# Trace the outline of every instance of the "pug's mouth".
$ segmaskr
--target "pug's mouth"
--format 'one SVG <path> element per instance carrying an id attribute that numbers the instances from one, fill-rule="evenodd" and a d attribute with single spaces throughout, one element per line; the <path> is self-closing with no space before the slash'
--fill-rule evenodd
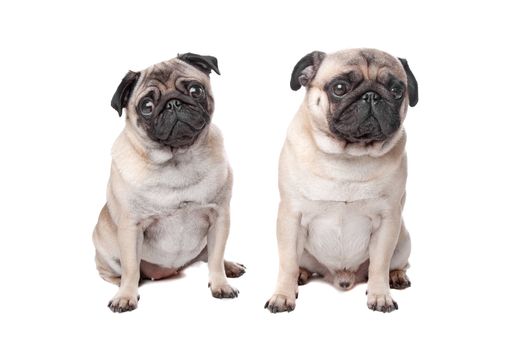
<path id="1" fill-rule="evenodd" d="M 193 127 L 187 123 L 181 120 L 177 120 L 170 125 L 162 129 L 163 130 L 155 133 L 155 140 L 159 143 L 166 146 L 173 148 L 178 148 L 191 146 L 195 141 L 201 133 L 204 128 L 207 124 L 205 122 L 202 127 L 198 129 Z"/>
<path id="2" fill-rule="evenodd" d="M 370 144 L 387 140 L 390 135 L 384 133 L 378 120 L 374 115 L 370 115 L 360 123 L 356 125 L 345 120 L 345 121 L 334 122 L 330 123 L 330 131 L 337 137 L 349 143 L 358 144 Z"/>

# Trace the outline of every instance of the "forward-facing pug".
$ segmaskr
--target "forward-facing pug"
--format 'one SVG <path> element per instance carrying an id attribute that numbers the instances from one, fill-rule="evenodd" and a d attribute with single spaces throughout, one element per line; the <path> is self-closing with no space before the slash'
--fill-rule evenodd
<path id="1" fill-rule="evenodd" d="M 418 100 L 417 83 L 406 61 L 374 49 L 352 49 L 329 54 L 315 51 L 305 56 L 296 64 L 291 77 L 291 89 L 298 90 L 302 85 L 307 88 L 305 99 L 288 129 L 287 137 L 281 153 L 279 171 L 279 185 L 281 197 L 277 223 L 277 232 L 280 264 L 276 291 L 265 306 L 272 312 L 290 311 L 294 309 L 298 284 L 304 284 L 314 274 L 323 276 L 342 289 L 351 289 L 356 283 L 368 281 L 368 308 L 388 313 L 398 308 L 390 293 L 390 288 L 402 289 L 411 286 L 406 273 L 410 251 L 410 239 L 402 219 L 407 171 L 405 149 L 406 136 L 402 125 L 409 105 L 414 107 Z"/>
<path id="2" fill-rule="evenodd" d="M 198 260 L 209 261 L 209 287 L 214 298 L 235 298 L 239 291 L 228 284 L 226 277 L 238 277 L 244 273 L 244 266 L 223 260 L 229 229 L 229 205 L 232 187 L 232 172 L 226 157 L 220 132 L 211 122 L 214 105 L 209 76 L 212 70 L 219 74 L 216 58 L 188 53 L 152 66 L 140 72 L 128 72 L 118 87 L 110 103 L 120 115 L 126 108 L 126 123 L 124 129 L 113 145 L 111 172 L 107 190 L 107 202 L 103 207 L 93 234 L 93 239 L 96 249 L 96 265 L 102 278 L 121 287 L 108 305 L 113 312 L 122 312 L 135 309 L 139 298 L 138 289 L 139 278 L 160 279 L 175 275 L 183 268 Z"/>

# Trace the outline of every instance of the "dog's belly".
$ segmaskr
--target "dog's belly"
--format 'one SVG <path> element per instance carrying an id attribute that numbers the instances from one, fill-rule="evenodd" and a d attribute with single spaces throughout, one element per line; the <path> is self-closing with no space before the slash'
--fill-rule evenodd
<path id="1" fill-rule="evenodd" d="M 207 235 L 209 228 L 215 217 L 215 211 L 210 208 L 191 208 L 187 209 L 178 209 L 172 215 L 158 219 L 145 230 L 142 254 L 142 259 L 148 262 L 167 268 L 181 268 L 194 260 L 203 250 L 207 244 Z"/>
<path id="2" fill-rule="evenodd" d="M 309 252 L 322 264 L 328 268 L 332 272 L 345 269 L 352 271 L 356 271 L 362 263 L 366 261 L 369 257 L 368 248 L 373 226 L 371 218 L 361 213 L 350 205 L 342 203 L 340 204 L 334 204 L 320 210 L 317 214 L 311 216 L 307 225 L 307 235 L 305 243 L 305 249 Z"/>

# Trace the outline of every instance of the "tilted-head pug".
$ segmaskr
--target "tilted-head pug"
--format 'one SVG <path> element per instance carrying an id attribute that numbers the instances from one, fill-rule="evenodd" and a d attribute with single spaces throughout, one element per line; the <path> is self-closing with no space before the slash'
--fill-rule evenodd
<path id="1" fill-rule="evenodd" d="M 214 105 L 209 76 L 212 70 L 219 74 L 216 58 L 188 53 L 152 66 L 140 72 L 129 72 L 118 87 L 110 104 L 120 113 L 126 108 L 126 126 L 112 147 L 112 165 L 107 191 L 107 202 L 103 207 L 93 234 L 93 239 L 96 249 L 96 265 L 102 278 L 121 287 L 108 306 L 112 311 L 121 312 L 135 309 L 138 301 L 139 278 L 159 279 L 175 275 L 183 268 L 198 260 L 209 261 L 209 284 L 213 296 L 219 298 L 235 298 L 239 292 L 228 284 L 226 277 L 238 277 L 244 273 L 244 266 L 223 260 L 224 252 L 229 229 L 229 205 L 232 187 L 232 172 L 226 157 L 220 132 L 211 122 Z"/>
<path id="2" fill-rule="evenodd" d="M 302 85 L 307 88 L 305 98 L 289 128 L 280 158 L 279 183 L 281 198 L 278 215 L 277 230 L 280 264 L 277 286 L 275 293 L 265 306 L 272 312 L 290 311 L 294 309 L 298 284 L 304 284 L 313 274 L 323 276 L 341 289 L 351 289 L 356 283 L 368 281 L 368 308 L 389 313 L 398 307 L 390 294 L 390 288 L 402 289 L 411 286 L 406 273 L 410 251 L 410 239 L 402 219 L 407 171 L 405 149 L 406 136 L 402 126 L 409 105 L 415 106 L 418 99 L 417 83 L 405 60 L 396 58 L 384 52 L 371 49 L 352 49 L 329 54 L 312 52 L 301 59 L 293 69 L 290 88 L 297 91 Z"/>

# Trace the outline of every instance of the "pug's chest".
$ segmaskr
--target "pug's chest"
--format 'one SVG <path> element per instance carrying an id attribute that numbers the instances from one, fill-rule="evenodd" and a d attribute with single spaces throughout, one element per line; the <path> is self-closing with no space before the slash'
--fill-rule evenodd
<path id="1" fill-rule="evenodd" d="M 330 270 L 335 271 L 345 269 L 352 271 L 357 270 L 360 265 L 368 259 L 368 249 L 371 235 L 380 223 L 380 217 L 370 202 L 354 203 L 331 201 L 311 201 L 303 207 L 301 223 L 306 229 L 305 249 L 311 253 L 316 259 Z"/>
<path id="2" fill-rule="evenodd" d="M 184 207 L 180 208 L 169 215 L 156 217 L 144 231 L 144 238 L 142 250 L 142 258 L 146 261 L 161 266 L 169 268 L 181 268 L 197 258 L 205 248 L 207 244 L 207 235 L 210 227 L 215 221 L 217 217 L 217 213 L 216 209 L 213 205 L 205 206 L 189 203 Z"/>
<path id="3" fill-rule="evenodd" d="M 167 187 L 154 187 L 135 196 L 132 201 L 132 205 L 136 212 L 140 212 L 144 218 L 151 217 L 159 217 L 172 215 L 173 213 L 190 208 L 203 208 L 216 206 L 213 202 L 216 192 L 212 189 L 207 188 L 202 186 L 192 186 L 184 189 Z"/>
<path id="4" fill-rule="evenodd" d="M 327 201 L 353 203 L 359 201 L 373 201 L 383 196 L 385 189 L 381 181 L 365 182 L 343 181 L 344 180 L 337 181 L 322 178 L 310 175 L 301 177 L 297 179 L 298 188 L 298 192 L 305 198 L 312 201 Z"/>
<path id="5" fill-rule="evenodd" d="M 223 189 L 225 185 L 225 181 L 222 176 L 211 171 L 205 175 L 198 173 L 191 174 L 169 173 L 162 176 L 152 177 L 143 183 L 139 188 L 134 191 L 131 200 L 132 205 L 136 211 L 141 212 L 143 217 L 156 217 L 169 216 L 178 211 L 185 210 L 189 208 L 210 208 L 216 206 L 215 201 L 217 196 Z"/>

